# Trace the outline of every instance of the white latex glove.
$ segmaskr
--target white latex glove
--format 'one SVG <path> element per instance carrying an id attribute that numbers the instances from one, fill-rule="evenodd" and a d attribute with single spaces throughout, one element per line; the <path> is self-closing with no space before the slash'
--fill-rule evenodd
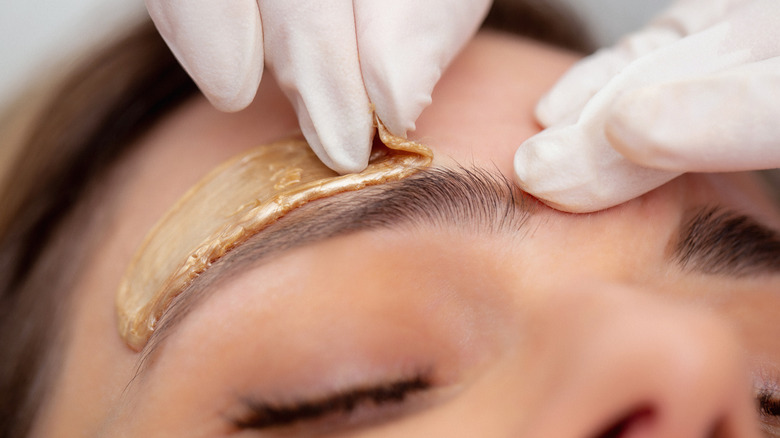
<path id="1" fill-rule="evenodd" d="M 261 78 L 265 61 L 295 108 L 304 135 L 314 151 L 327 166 L 341 173 L 361 171 L 367 165 L 373 133 L 374 111 L 393 134 L 403 136 L 415 127 L 415 120 L 430 101 L 430 95 L 443 70 L 475 32 L 487 12 L 491 0 L 333 0 L 321 1 L 287 0 L 145 0 L 148 10 L 157 27 L 177 58 L 211 102 L 221 110 L 236 111 L 244 108 L 253 100 Z"/>
<path id="2" fill-rule="evenodd" d="M 589 212 L 611 207 L 643 194 L 685 172 L 716 172 L 780 168 L 780 0 L 681 0 L 645 29 L 624 39 L 618 46 L 598 52 L 572 68 L 537 106 L 537 118 L 547 129 L 523 143 L 515 156 L 515 170 L 519 185 L 555 208 L 573 212 Z"/>

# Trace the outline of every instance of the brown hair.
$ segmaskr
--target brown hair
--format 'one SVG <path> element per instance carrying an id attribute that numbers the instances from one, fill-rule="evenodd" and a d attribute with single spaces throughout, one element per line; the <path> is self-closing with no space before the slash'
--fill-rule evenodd
<path id="1" fill-rule="evenodd" d="M 0 438 L 22 437 L 28 434 L 36 414 L 43 402 L 56 370 L 59 354 L 55 347 L 64 336 L 59 331 L 61 310 L 67 306 L 70 289 L 90 252 L 90 237 L 96 234 L 96 188 L 112 166 L 132 147 L 133 141 L 163 116 L 196 92 L 195 86 L 180 67 L 151 24 L 144 23 L 133 30 L 128 36 L 103 50 L 64 80 L 32 119 L 13 122 L 15 128 L 3 127 L 3 157 L 11 157 L 0 185 L 0 303 L 0 350 L 4 353 L 0 365 Z M 581 29 L 570 17 L 540 1 L 505 1 L 497 0 L 486 22 L 488 26 L 534 37 L 573 49 L 587 48 Z M 11 135 L 12 131 L 21 132 L 24 127 L 33 128 L 27 136 Z M 18 140 L 14 145 L 7 141 L 12 138 Z"/>
<path id="2" fill-rule="evenodd" d="M 596 48 L 591 37 L 582 24 L 570 11 L 548 0 L 494 0 L 491 8 L 484 22 L 483 26 L 512 33 L 516 35 L 528 37 L 577 52 L 584 53 L 592 52 Z"/>
<path id="3" fill-rule="evenodd" d="M 67 303 L 69 288 L 88 245 L 74 245 L 89 228 L 83 221 L 68 218 L 74 215 L 86 220 L 89 216 L 75 213 L 92 185 L 124 154 L 135 138 L 170 109 L 195 92 L 195 87 L 173 58 L 153 27 L 147 23 L 137 28 L 127 37 L 103 51 L 68 77 L 31 124 L 35 128 L 17 148 L 15 159 L 9 169 L 0 198 L 3 208 L 0 218 L 0 347 L 4 356 L 0 364 L 0 437 L 17 437 L 26 435 L 36 410 L 44 396 L 54 359 L 52 349 L 57 332 L 58 311 Z"/>

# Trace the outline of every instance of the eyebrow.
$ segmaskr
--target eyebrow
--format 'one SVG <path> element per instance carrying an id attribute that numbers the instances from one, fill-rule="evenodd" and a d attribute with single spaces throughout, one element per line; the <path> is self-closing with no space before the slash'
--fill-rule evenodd
<path id="1" fill-rule="evenodd" d="M 694 271 L 710 275 L 722 275 L 738 278 L 761 275 L 780 274 L 780 235 L 774 230 L 762 224 L 753 218 L 736 212 L 716 207 L 704 207 L 695 211 L 692 216 L 680 229 L 672 257 L 684 270 Z"/>
<path id="2" fill-rule="evenodd" d="M 523 192 L 511 181 L 497 171 L 491 172 L 483 168 L 428 168 L 406 179 L 387 184 L 368 187 L 310 203 L 299 208 L 229 252 L 196 278 L 172 302 L 159 321 L 156 329 L 141 352 L 136 376 L 146 368 L 163 342 L 185 316 L 196 307 L 216 284 L 249 265 L 256 266 L 270 256 L 305 245 L 356 232 L 381 229 L 454 226 L 469 232 L 486 234 L 505 233 L 513 237 L 522 237 L 526 224 L 539 202 Z"/>

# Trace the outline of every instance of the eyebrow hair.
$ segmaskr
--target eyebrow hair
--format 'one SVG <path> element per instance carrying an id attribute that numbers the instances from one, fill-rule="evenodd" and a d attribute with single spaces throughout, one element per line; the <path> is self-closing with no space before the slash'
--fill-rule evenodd
<path id="1" fill-rule="evenodd" d="M 725 275 L 738 278 L 766 274 L 780 274 L 780 234 L 746 215 L 716 207 L 704 207 L 695 212 L 692 218 L 681 227 L 672 257 L 683 269 L 711 275 Z"/>
<path id="2" fill-rule="evenodd" d="M 521 191 L 515 184 L 500 173 L 478 168 L 460 168 L 455 169 L 433 168 L 424 170 L 406 179 L 382 185 L 373 186 L 312 202 L 297 209 L 228 253 L 194 280 L 172 302 L 161 318 L 156 329 L 141 352 L 136 376 L 146 369 L 162 343 L 184 317 L 202 301 L 215 284 L 230 277 L 238 270 L 250 265 L 255 266 L 268 256 L 331 238 L 367 230 L 430 226 L 434 227 L 453 226 L 466 231 L 485 234 L 504 233 L 522 237 L 528 219 L 538 205 L 538 201 Z"/>

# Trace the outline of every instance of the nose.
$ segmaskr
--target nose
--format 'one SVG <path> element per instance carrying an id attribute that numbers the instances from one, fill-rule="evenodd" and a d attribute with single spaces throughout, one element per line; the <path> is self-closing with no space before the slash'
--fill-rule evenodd
<path id="1" fill-rule="evenodd" d="M 675 438 L 751 438 L 760 436 L 747 373 L 738 341 L 725 321 L 701 310 L 668 301 L 656 295 L 622 286 L 599 285 L 573 288 L 560 294 L 561 304 L 549 303 L 545 320 L 553 323 L 544 331 L 551 334 L 542 343 L 546 393 L 531 421 L 530 436 L 550 438 L 648 438 L 652 437 Z"/>

